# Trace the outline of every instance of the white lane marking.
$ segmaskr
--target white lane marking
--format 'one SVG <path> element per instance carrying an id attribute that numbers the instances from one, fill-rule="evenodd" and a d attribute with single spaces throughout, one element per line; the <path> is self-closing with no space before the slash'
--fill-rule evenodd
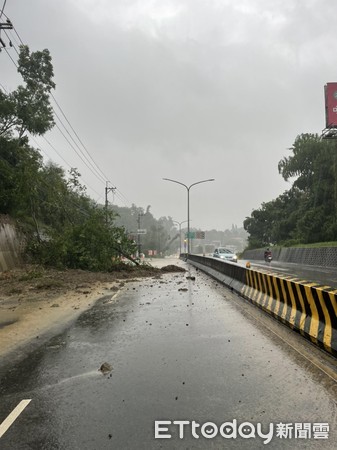
<path id="1" fill-rule="evenodd" d="M 0 439 L 18 417 L 28 405 L 31 401 L 31 399 L 25 399 L 27 400 L 22 400 L 16 407 L 0 425 Z"/>

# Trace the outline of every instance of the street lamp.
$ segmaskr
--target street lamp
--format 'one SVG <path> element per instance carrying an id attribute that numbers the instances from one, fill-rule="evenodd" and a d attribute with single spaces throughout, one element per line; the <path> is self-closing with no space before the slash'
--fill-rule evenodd
<path id="1" fill-rule="evenodd" d="M 189 186 L 188 186 L 183 183 L 176 180 L 169 179 L 167 178 L 163 178 L 163 180 L 173 182 L 179 184 L 183 186 L 187 189 L 187 217 L 188 229 L 187 236 L 188 246 L 187 253 L 189 256 L 190 250 L 190 213 L 189 208 L 189 194 L 191 187 L 192 187 L 198 184 L 214 181 L 216 179 L 208 179 L 199 181 L 194 183 Z"/>
<path id="2" fill-rule="evenodd" d="M 173 220 L 171 221 L 174 223 L 175 223 L 179 225 L 179 229 L 180 243 L 180 254 L 182 253 L 181 250 L 181 226 L 182 224 L 187 222 L 187 220 L 185 221 L 180 222 Z"/>

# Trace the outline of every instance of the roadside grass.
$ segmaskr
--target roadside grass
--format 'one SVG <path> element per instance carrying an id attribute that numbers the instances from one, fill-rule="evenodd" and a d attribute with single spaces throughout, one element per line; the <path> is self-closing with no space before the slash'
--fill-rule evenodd
<path id="1" fill-rule="evenodd" d="M 337 247 L 337 241 L 333 241 L 331 242 L 326 242 L 307 244 L 300 244 L 292 246 L 290 247 L 293 248 L 313 248 L 332 247 Z"/>
<path id="2" fill-rule="evenodd" d="M 25 273 L 25 274 L 20 276 L 18 279 L 20 281 L 28 281 L 39 278 L 43 277 L 44 273 L 44 271 L 40 270 L 30 270 Z"/>

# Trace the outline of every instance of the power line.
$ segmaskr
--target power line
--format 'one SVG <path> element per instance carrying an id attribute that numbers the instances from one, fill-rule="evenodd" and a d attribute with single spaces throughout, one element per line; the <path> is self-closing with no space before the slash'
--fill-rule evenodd
<path id="1" fill-rule="evenodd" d="M 49 141 L 45 136 L 42 136 L 42 137 L 47 143 L 56 153 L 62 160 L 65 164 L 71 168 L 71 166 L 63 157 L 57 150 Z"/>
<path id="2" fill-rule="evenodd" d="M 93 166 L 88 164 L 77 151 L 75 148 L 65 135 L 57 124 L 55 124 L 55 125 L 68 143 L 79 157 L 82 161 L 93 174 L 101 181 L 105 182 L 106 178 L 103 178 Z M 78 145 L 74 140 L 61 119 L 60 118 L 55 111 L 56 110 L 52 107 L 54 113 L 63 127 L 77 146 L 82 154 L 83 154 L 82 150 L 80 149 Z M 11 56 L 6 48 L 4 48 L 4 49 L 16 68 L 18 68 L 18 66 Z M 64 117 L 66 117 L 64 113 L 56 101 L 56 100 L 52 93 L 51 94 L 51 95 L 54 100 L 59 107 Z M 70 123 L 67 118 L 66 119 L 69 124 L 71 124 Z M 89 155 L 91 159 L 93 158 Z M 76 136 L 78 136 L 77 133 Z"/>
<path id="3" fill-rule="evenodd" d="M 71 129 L 81 144 L 85 151 L 96 167 L 103 176 L 106 181 L 108 178 L 104 173 L 98 166 L 92 157 L 75 130 L 74 129 L 67 117 L 52 93 L 51 92 L 51 96 L 69 125 Z"/>
<path id="4" fill-rule="evenodd" d="M 126 207 L 128 203 L 129 205 L 130 203 L 130 202 L 122 193 L 117 187 L 116 189 L 116 194 L 124 204 Z"/>
<path id="5" fill-rule="evenodd" d="M 4 0 L 3 6 L 0 14 L 0 20 L 3 14 L 6 3 L 7 0 Z"/>
<path id="6" fill-rule="evenodd" d="M 104 182 L 107 178 L 106 175 L 104 179 L 104 173 L 98 168 L 103 175 L 103 177 L 90 162 L 76 142 L 61 119 L 58 115 L 53 107 L 52 108 L 54 113 L 63 127 L 64 128 L 80 151 L 80 154 L 72 144 L 62 131 L 60 127 L 56 123 L 55 125 L 68 143 L 82 161 L 87 167 L 99 180 Z M 52 92 L 51 95 L 55 102 L 58 106 L 63 115 L 66 119 L 79 141 L 83 144 L 78 135 L 73 128 L 64 113 L 62 109 L 56 100 Z M 6 48 L 3 48 L 17 69 L 18 66 L 11 56 Z M 97 165 L 87 150 L 86 150 L 94 164 L 98 167 Z M 86 158 L 87 162 L 82 158 L 81 153 Z M 16 50 L 15 46 L 12 47 Z"/>
<path id="7" fill-rule="evenodd" d="M 96 177 L 100 181 L 105 182 L 108 177 L 101 171 L 89 153 L 80 139 L 78 135 L 72 126 L 52 93 L 50 94 L 59 108 L 62 114 L 73 131 L 75 135 L 84 147 L 86 151 L 90 158 L 98 169 L 98 170 L 91 164 L 89 160 L 85 155 L 82 150 L 71 135 L 67 128 L 61 119 L 58 115 L 53 107 L 52 108 L 55 115 L 63 127 L 69 135 L 79 150 L 81 152 L 79 153 L 62 131 L 60 127 L 56 123 L 55 125 L 58 129 L 64 138 L 79 157 L 82 161 L 87 167 Z M 17 69 L 18 66 L 11 56 L 6 48 L 4 49 Z M 85 159 L 86 157 L 86 161 L 82 158 L 81 153 Z M 97 171 L 99 170 L 102 174 L 102 175 Z"/>
<path id="8" fill-rule="evenodd" d="M 7 95 L 8 93 L 8 92 L 6 88 L 0 83 L 0 86 Z"/>
<path id="9" fill-rule="evenodd" d="M 24 45 L 21 41 L 21 44 L 13 32 L 13 30 L 15 31 L 14 27 L 12 28 L 14 29 L 8 30 L 8 32 L 9 36 L 7 36 L 10 41 L 15 44 L 19 47 L 21 46 L 19 45 Z M 14 48 L 14 45 L 13 46 Z"/>
<path id="10" fill-rule="evenodd" d="M 93 170 L 82 157 L 77 151 L 75 148 L 65 135 L 57 124 L 55 124 L 55 125 L 68 143 L 79 157 L 82 161 L 93 174 L 101 181 L 105 181 L 101 176 L 93 171 Z M 56 116 L 71 138 L 73 139 L 70 134 L 66 127 L 53 108 L 53 111 Z M 18 66 L 9 53 L 6 47 L 4 49 L 16 68 L 18 68 Z M 61 158 L 65 161 L 62 157 Z M 76 142 L 75 143 L 77 146 Z"/>
<path id="11" fill-rule="evenodd" d="M 20 54 L 16 47 L 13 44 L 11 38 L 7 32 L 6 29 L 4 32 L 6 36 L 9 41 L 9 43 L 10 47 L 14 48 L 14 49 L 18 56 L 20 56 Z"/>
<path id="12" fill-rule="evenodd" d="M 2 40 L 1 35 L 1 30 L 12 29 L 13 27 L 13 26 L 10 20 L 7 17 L 6 22 L 0 22 L 0 44 L 4 49 L 6 46 L 5 42 Z M 0 21 L 1 19 L 1 18 L 4 13 L 4 9 L 6 4 L 6 0 L 5 0 L 0 14 Z M 12 46 L 11 40 L 10 42 L 10 46 Z M 1 48 L 0 46 L 0 52 L 1 50 Z"/>
<path id="13" fill-rule="evenodd" d="M 70 169 L 73 168 L 63 157 L 58 151 L 45 136 L 42 136 L 42 137 L 47 143 L 56 153 Z M 82 178 L 86 186 L 87 186 L 94 192 L 101 197 L 103 196 L 97 192 L 93 187 L 88 184 L 84 178 Z M 38 143 L 35 141 L 38 146 L 40 147 Z M 50 155 L 47 154 L 47 155 L 50 159 Z"/>
<path id="14" fill-rule="evenodd" d="M 72 167 L 63 157 L 58 151 L 50 142 L 45 136 L 41 136 L 56 153 L 69 168 L 72 169 Z M 50 156 L 42 147 L 36 140 L 33 135 L 29 133 L 30 137 L 44 154 L 51 159 Z M 98 193 L 95 189 L 86 182 L 84 178 L 82 178 L 86 186 L 87 186 L 100 197 L 95 201 L 98 201 L 102 196 L 102 195 Z M 7 94 L 9 93 L 8 92 L 4 86 L 0 83 L 0 85 L 5 92 Z"/>
<path id="15" fill-rule="evenodd" d="M 55 115 L 68 135 L 75 145 L 80 152 L 86 160 L 89 165 L 89 167 L 87 164 L 87 166 L 97 177 L 103 181 L 105 181 L 105 178 L 102 177 L 100 173 L 99 173 L 88 159 L 83 152 L 81 148 L 75 140 L 63 122 L 53 108 L 53 111 Z M 83 162 L 85 162 L 81 157 L 80 155 L 79 155 Z M 73 147 L 72 148 L 76 151 Z"/>
<path id="16" fill-rule="evenodd" d="M 25 45 L 20 36 L 14 27 L 13 28 L 13 29 L 20 41 L 22 45 Z"/>
<path id="17" fill-rule="evenodd" d="M 84 210 L 81 205 L 75 202 L 74 199 L 67 199 L 67 202 L 71 204 L 77 208 L 82 214 L 87 216 L 88 218 L 89 214 L 88 211 Z M 52 186 L 42 179 L 38 180 L 43 184 L 50 190 L 50 189 L 55 193 L 59 194 L 59 191 L 56 190 L 54 186 Z M 11 165 L 11 164 L 8 160 L 4 158 L 0 155 L 0 159 L 6 163 L 7 164 Z M 42 193 L 44 194 L 45 192 L 41 190 L 41 189 L 38 185 L 36 186 L 39 190 L 41 194 Z"/>
<path id="18" fill-rule="evenodd" d="M 3 47 L 3 51 L 4 49 L 5 51 L 13 63 L 16 67 L 17 69 L 18 67 L 16 63 L 9 53 L 6 47 Z"/>
<path id="19" fill-rule="evenodd" d="M 8 29 L 13 30 L 14 30 L 15 33 L 19 39 L 22 45 L 24 45 L 24 43 L 18 33 L 14 26 L 7 15 L 3 12 L 4 17 L 5 15 L 6 21 L 6 22 L 11 24 L 11 28 Z"/>
<path id="20" fill-rule="evenodd" d="M 75 152 L 81 160 L 92 173 L 96 176 L 99 181 L 105 181 L 94 172 L 93 172 L 91 168 L 86 161 L 82 158 L 81 154 L 77 151 L 73 144 L 71 143 L 67 137 L 63 132 L 57 123 L 56 125 L 55 123 L 56 128 L 57 128 L 64 138 Z"/>
<path id="21" fill-rule="evenodd" d="M 83 148 L 85 152 L 85 154 L 71 134 L 62 120 L 56 112 L 54 107 L 52 105 L 52 109 L 54 114 L 70 138 L 76 146 L 80 153 L 76 149 L 65 135 L 57 124 L 55 124 L 58 129 L 68 143 L 88 169 L 94 174 L 99 181 L 105 182 L 108 178 L 106 174 L 102 171 L 93 158 L 85 145 L 72 125 L 51 91 L 50 95 L 60 111 L 72 131 Z M 12 25 L 7 15 L 3 11 L 6 1 L 5 1 L 3 6 L 2 13 L 7 19 L 11 26 L 10 30 L 14 30 L 21 43 L 24 44 L 16 29 Z M 116 196 L 125 204 L 125 200 L 130 203 L 120 191 L 116 189 Z M 4 48 L 8 56 L 18 70 L 18 66 L 6 48 Z M 10 40 L 10 44 L 14 49 L 19 56 L 20 54 L 16 47 L 12 43 L 10 36 L 6 33 L 7 38 Z M 54 149 L 56 152 L 67 165 L 69 165 L 59 153 Z M 101 197 L 94 189 L 89 186 L 91 190 Z M 44 137 L 51 147 L 52 146 L 45 137 Z"/>
<path id="22" fill-rule="evenodd" d="M 45 136 L 41 136 L 48 144 L 57 154 L 70 169 L 74 168 L 62 157 L 62 156 L 57 150 L 50 142 Z M 44 148 L 40 145 L 34 137 L 30 133 L 30 138 L 34 141 L 38 148 L 40 150 L 49 158 L 51 159 L 50 155 L 46 152 Z M 99 196 L 97 200 L 102 197 L 101 193 L 100 195 L 82 176 L 83 183 L 84 182 L 86 187 L 90 188 L 93 192 Z"/>

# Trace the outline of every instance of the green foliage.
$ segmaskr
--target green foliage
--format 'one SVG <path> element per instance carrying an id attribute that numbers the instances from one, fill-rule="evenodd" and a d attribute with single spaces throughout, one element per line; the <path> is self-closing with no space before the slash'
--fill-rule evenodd
<path id="1" fill-rule="evenodd" d="M 112 207 L 116 214 L 115 223 L 120 226 L 123 226 L 133 238 L 138 243 L 137 229 L 140 228 L 146 230 L 146 234 L 140 235 L 141 252 L 146 254 L 150 250 L 156 250 L 158 255 L 170 254 L 177 251 L 179 244 L 179 234 L 171 217 L 162 217 L 156 220 L 150 211 L 150 205 L 145 210 L 133 204 L 131 208 L 114 206 Z"/>
<path id="2" fill-rule="evenodd" d="M 30 246 L 29 252 L 34 256 L 34 260 L 42 264 L 55 266 L 59 267 L 78 268 L 85 270 L 100 271 L 111 271 L 116 265 L 120 264 L 120 259 L 123 254 L 129 255 L 134 254 L 136 250 L 135 246 L 127 237 L 124 229 L 112 226 L 106 223 L 105 213 L 102 209 L 92 208 L 88 212 L 88 216 L 84 216 L 81 221 L 73 225 L 68 225 L 63 233 L 55 233 L 51 239 L 47 239 L 35 246 Z"/>
<path id="3" fill-rule="evenodd" d="M 248 239 L 250 248 L 264 247 L 271 244 L 286 245 L 305 243 L 311 243 L 319 241 L 331 241 L 337 239 L 337 151 L 335 142 L 321 140 L 317 134 L 303 134 L 297 137 L 291 150 L 293 154 L 280 160 L 278 167 L 280 173 L 286 181 L 292 180 L 292 187 L 276 199 L 262 205 L 259 209 L 253 211 L 250 217 L 244 221 L 244 226 L 250 235 Z"/>
<path id="4" fill-rule="evenodd" d="M 43 134 L 53 126 L 52 110 L 49 101 L 49 94 L 54 87 L 51 58 L 48 49 L 41 52 L 30 53 L 27 46 L 21 46 L 17 70 L 22 76 L 25 86 L 19 86 L 14 92 L 6 94 L 0 90 L 0 214 L 6 214 L 15 219 L 26 240 L 26 256 L 29 261 L 63 268 L 68 267 L 89 270 L 112 270 L 116 265 L 120 265 L 120 259 L 122 255 L 129 258 L 136 252 L 135 244 L 129 240 L 123 227 L 114 226 L 115 215 L 111 213 L 106 214 L 102 208 L 98 208 L 87 195 L 80 181 L 80 174 L 75 168 L 71 169 L 68 178 L 61 168 L 53 164 L 45 165 L 39 151 L 30 147 L 24 134 L 27 130 L 32 134 Z"/>
<path id="5" fill-rule="evenodd" d="M 55 84 L 52 80 L 54 75 L 50 52 L 46 49 L 31 54 L 27 45 L 20 46 L 20 51 L 18 63 L 18 70 L 26 84 L 28 89 L 33 90 L 46 90 L 49 92 L 53 89 L 55 89 Z"/>
<path id="6" fill-rule="evenodd" d="M 326 247 L 330 248 L 333 247 L 337 247 L 337 241 L 331 241 L 327 242 L 320 242 L 309 244 L 301 244 L 300 247 L 303 248 L 319 248 Z M 299 246 L 295 244 L 291 246 L 295 247 L 297 246 Z"/>
<path id="7" fill-rule="evenodd" d="M 17 121 L 16 112 L 16 107 L 15 100 L 13 94 L 6 94 L 0 90 L 0 137 L 10 137 L 12 128 L 16 125 Z"/>
<path id="8" fill-rule="evenodd" d="M 0 183 L 0 212 L 10 214 L 15 211 L 19 217 L 21 212 L 26 210 L 28 205 L 33 201 L 33 193 L 36 187 L 36 176 L 38 176 L 42 163 L 42 157 L 38 152 L 27 145 L 25 140 L 20 141 L 17 139 L 10 140 L 0 137 L 0 168 L 1 172 Z"/>

